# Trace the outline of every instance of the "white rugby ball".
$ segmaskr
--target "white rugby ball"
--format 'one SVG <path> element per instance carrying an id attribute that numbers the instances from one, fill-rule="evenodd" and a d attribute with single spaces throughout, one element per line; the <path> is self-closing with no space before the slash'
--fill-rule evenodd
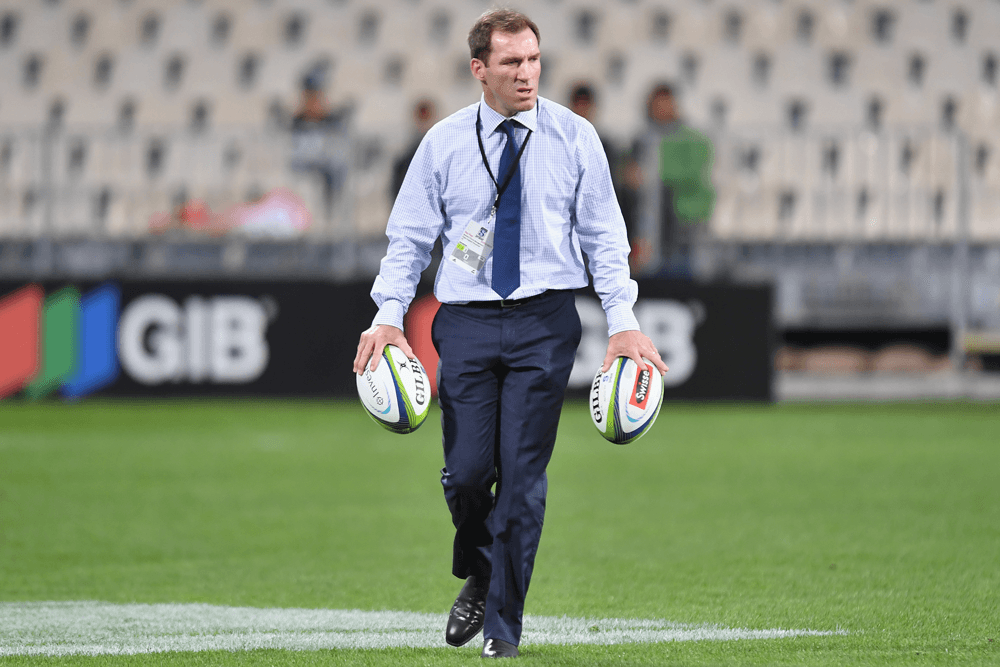
<path id="1" fill-rule="evenodd" d="M 604 438 L 616 444 L 627 444 L 637 439 L 649 430 L 658 415 L 663 400 L 663 385 L 660 373 L 648 359 L 643 358 L 648 367 L 642 369 L 629 357 L 616 357 L 607 372 L 602 373 L 599 367 L 592 386 L 590 397 L 590 410 L 593 423 Z"/>
<path id="2" fill-rule="evenodd" d="M 356 375 L 358 393 L 362 403 L 373 420 L 388 430 L 402 434 L 411 433 L 423 423 L 428 413 L 431 400 L 429 379 L 419 359 L 408 359 L 401 349 L 393 345 L 386 345 L 382 353 L 382 358 L 376 370 L 372 373 L 370 361 L 362 374 Z"/>

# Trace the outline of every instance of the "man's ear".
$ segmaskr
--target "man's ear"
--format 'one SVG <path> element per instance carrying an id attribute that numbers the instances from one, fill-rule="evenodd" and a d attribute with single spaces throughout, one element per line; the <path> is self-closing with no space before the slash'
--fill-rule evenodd
<path id="1" fill-rule="evenodd" d="M 486 68 L 486 64 L 479 59 L 473 58 L 470 63 L 470 69 L 474 77 L 481 82 L 485 82 L 485 76 L 484 71 Z"/>

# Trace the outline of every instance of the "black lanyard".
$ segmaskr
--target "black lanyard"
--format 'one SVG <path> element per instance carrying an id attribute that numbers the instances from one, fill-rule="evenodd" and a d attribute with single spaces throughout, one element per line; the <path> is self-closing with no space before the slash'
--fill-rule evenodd
<path id="1" fill-rule="evenodd" d="M 492 181 L 497 189 L 497 197 L 492 210 L 495 212 L 499 205 L 501 196 L 508 186 L 517 168 L 518 164 L 532 133 L 528 128 L 528 133 L 518 152 L 514 163 L 501 186 L 494 176 L 488 162 L 481 136 L 481 119 L 479 109 L 477 111 L 476 134 L 483 162 Z M 513 127 L 509 136 L 513 140 Z"/>

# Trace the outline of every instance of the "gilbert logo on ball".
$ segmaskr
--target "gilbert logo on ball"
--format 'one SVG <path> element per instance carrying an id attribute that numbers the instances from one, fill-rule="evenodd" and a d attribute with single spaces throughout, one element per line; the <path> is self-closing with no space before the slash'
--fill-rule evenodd
<path id="1" fill-rule="evenodd" d="M 428 413 L 431 395 L 428 377 L 419 359 L 409 360 L 401 349 L 393 345 L 387 345 L 382 352 L 382 359 L 374 373 L 370 370 L 370 362 L 364 372 L 356 377 L 358 393 L 362 403 L 373 420 L 392 432 L 404 434 L 416 430 L 424 421 Z"/>
<path id="2" fill-rule="evenodd" d="M 608 371 L 603 373 L 598 369 L 590 393 L 590 410 L 593 423 L 604 438 L 616 444 L 627 444 L 637 439 L 647 432 L 655 420 L 662 404 L 663 388 L 661 377 L 653 364 L 645 358 L 646 367 L 640 369 L 632 359 L 618 356 L 612 363 Z"/>

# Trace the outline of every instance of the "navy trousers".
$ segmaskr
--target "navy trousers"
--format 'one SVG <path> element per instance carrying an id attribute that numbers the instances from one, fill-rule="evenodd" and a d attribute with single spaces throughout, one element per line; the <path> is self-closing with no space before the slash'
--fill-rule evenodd
<path id="1" fill-rule="evenodd" d="M 444 493 L 456 529 L 452 574 L 463 579 L 473 575 L 490 578 L 483 638 L 520 643 L 523 608 L 543 524 L 547 485 L 545 470 L 552 453 L 565 391 L 582 331 L 572 291 L 551 291 L 513 307 L 477 304 L 440 306 L 432 327 L 432 338 L 439 354 L 438 387 L 442 416 L 445 468 L 441 471 Z"/>

